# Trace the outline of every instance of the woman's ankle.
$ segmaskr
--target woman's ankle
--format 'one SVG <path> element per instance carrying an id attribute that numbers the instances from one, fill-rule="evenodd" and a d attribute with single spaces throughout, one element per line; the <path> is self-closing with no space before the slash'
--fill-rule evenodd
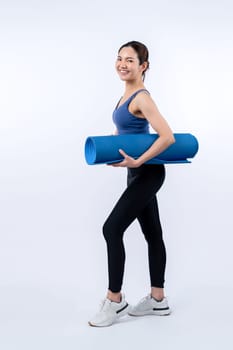
<path id="1" fill-rule="evenodd" d="M 155 299 L 157 301 L 162 301 L 164 298 L 164 290 L 163 288 L 153 287 L 151 289 L 151 297 Z"/>
<path id="2" fill-rule="evenodd" d="M 118 292 L 116 293 L 109 290 L 108 290 L 107 294 L 107 298 L 112 301 L 115 302 L 119 302 L 117 303 L 121 302 L 121 292 Z"/>

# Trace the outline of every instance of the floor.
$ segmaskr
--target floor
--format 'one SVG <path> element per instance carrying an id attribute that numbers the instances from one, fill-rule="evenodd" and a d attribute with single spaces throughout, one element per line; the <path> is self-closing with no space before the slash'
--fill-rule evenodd
<path id="1" fill-rule="evenodd" d="M 80 349 L 84 350 L 99 349 L 143 349 L 143 347 L 167 350 L 173 349 L 186 350 L 209 349 L 213 350 L 218 349 L 233 350 L 233 327 L 232 314 L 233 308 L 232 289 L 225 287 L 220 289 L 214 286 L 190 287 L 175 291 L 168 299 L 173 312 L 170 316 L 160 317 L 156 316 L 138 317 L 132 317 L 126 316 L 110 327 L 104 328 L 97 328 L 89 327 L 87 323 L 89 317 L 96 312 L 96 299 L 89 300 L 89 304 L 85 305 L 83 296 L 77 297 L 77 291 L 66 292 L 62 295 L 50 288 L 20 287 L 9 286 L 1 288 L 0 315 L 0 349 L 5 350 L 43 350 L 62 349 L 67 350 Z M 137 300 L 127 300 L 133 304 Z"/>

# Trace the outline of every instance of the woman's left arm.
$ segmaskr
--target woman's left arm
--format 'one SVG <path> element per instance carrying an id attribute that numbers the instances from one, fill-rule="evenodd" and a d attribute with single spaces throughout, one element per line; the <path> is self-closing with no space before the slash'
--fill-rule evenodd
<path id="1" fill-rule="evenodd" d="M 147 119 L 151 126 L 159 136 L 157 140 L 152 144 L 150 148 L 137 159 L 139 166 L 151 159 L 155 157 L 166 149 L 175 142 L 175 139 L 172 131 L 166 120 L 164 118 L 159 111 L 155 103 L 149 95 L 145 93 L 141 93 L 143 94 L 138 94 L 136 102 L 138 109 L 144 117 Z"/>
<path id="2" fill-rule="evenodd" d="M 140 111 L 140 114 L 145 118 L 146 118 L 159 137 L 157 139 L 151 146 L 148 150 L 143 153 L 137 160 L 127 155 L 122 149 L 118 151 L 123 155 L 124 159 L 123 161 L 114 165 L 114 166 L 133 167 L 138 167 L 140 166 L 149 160 L 155 157 L 166 149 L 175 142 L 175 137 L 174 139 L 173 133 L 167 122 L 161 114 L 158 109 L 155 103 L 149 95 L 145 93 L 140 93 L 135 98 L 135 104 L 136 110 Z"/>

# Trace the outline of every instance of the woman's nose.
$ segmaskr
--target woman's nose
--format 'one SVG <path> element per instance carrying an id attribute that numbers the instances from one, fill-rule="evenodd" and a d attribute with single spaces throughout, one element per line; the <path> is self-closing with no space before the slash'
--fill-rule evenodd
<path id="1" fill-rule="evenodd" d="M 122 61 L 120 65 L 121 68 L 126 68 L 127 66 L 126 62 L 124 62 Z"/>

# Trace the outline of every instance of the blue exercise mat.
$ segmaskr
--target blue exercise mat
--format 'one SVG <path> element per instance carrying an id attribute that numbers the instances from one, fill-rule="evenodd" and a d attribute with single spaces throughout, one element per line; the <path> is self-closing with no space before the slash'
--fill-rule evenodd
<path id="1" fill-rule="evenodd" d="M 100 164 L 109 164 L 119 162 L 123 160 L 123 156 L 119 153 L 119 149 L 123 149 L 128 155 L 136 159 L 149 148 L 158 137 L 158 134 L 122 134 L 124 135 L 100 136 L 91 136 L 86 139 L 85 146 L 85 157 L 86 161 L 89 165 Z M 191 163 L 188 159 L 194 157 L 198 150 L 198 141 L 192 134 L 186 133 L 175 133 L 174 135 L 176 142 L 167 148 L 166 150 L 147 162 L 147 164 Z"/>

